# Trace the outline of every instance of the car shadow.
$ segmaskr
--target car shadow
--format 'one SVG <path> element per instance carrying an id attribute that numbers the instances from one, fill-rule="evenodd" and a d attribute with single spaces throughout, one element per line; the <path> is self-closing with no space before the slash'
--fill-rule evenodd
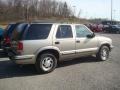
<path id="1" fill-rule="evenodd" d="M 90 56 L 88 57 L 84 57 L 71 60 L 67 61 L 61 62 L 58 64 L 58 68 L 63 67 L 64 67 L 77 64 L 86 63 L 90 63 L 101 62 L 101 61 L 96 59 L 95 57 Z"/>
<path id="2" fill-rule="evenodd" d="M 42 74 L 37 74 L 37 72 L 34 66 L 35 65 L 21 65 L 23 66 L 17 65 L 11 61 L 0 61 L 0 79 L 7 78 L 18 77 L 29 76 L 40 75 L 44 75 L 41 73 Z M 78 64 L 85 63 L 89 63 L 100 62 L 98 61 L 93 57 L 84 57 L 86 58 L 81 58 L 73 60 L 61 62 L 59 63 L 57 68 L 67 67 L 68 66 Z"/>
<path id="3" fill-rule="evenodd" d="M 27 76 L 36 75 L 35 68 L 34 69 L 33 65 L 25 65 L 23 66 L 17 65 L 11 61 L 0 61 L 0 79 L 5 78 L 19 77 L 23 76 Z"/>

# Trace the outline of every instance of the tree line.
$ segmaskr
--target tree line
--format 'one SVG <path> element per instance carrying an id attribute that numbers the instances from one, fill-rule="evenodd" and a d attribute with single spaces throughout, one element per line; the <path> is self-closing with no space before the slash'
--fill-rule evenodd
<path id="1" fill-rule="evenodd" d="M 65 18 L 69 18 L 74 16 L 72 9 L 66 2 L 64 2 L 56 0 L 7 0 L 3 1 L 5 0 L 0 0 L 0 19 L 1 21 L 14 20 L 28 20 L 33 19 L 48 18 L 54 17 Z"/>

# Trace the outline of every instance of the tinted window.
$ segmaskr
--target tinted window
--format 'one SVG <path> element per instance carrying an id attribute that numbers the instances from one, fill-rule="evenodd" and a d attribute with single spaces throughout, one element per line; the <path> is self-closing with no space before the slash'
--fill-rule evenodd
<path id="1" fill-rule="evenodd" d="M 45 39 L 47 38 L 51 29 L 52 25 L 53 24 L 34 24 L 30 25 L 30 26 L 27 31 L 24 37 L 25 40 L 32 40 Z"/>
<path id="2" fill-rule="evenodd" d="M 13 29 L 14 30 L 16 26 L 15 24 L 9 24 L 5 30 L 4 34 L 5 38 L 7 35 L 7 37 L 11 37 Z"/>
<path id="3" fill-rule="evenodd" d="M 85 37 L 90 34 L 92 33 L 84 26 L 78 25 L 75 26 L 76 32 L 76 37 Z"/>
<path id="4" fill-rule="evenodd" d="M 62 25 L 60 26 L 59 26 L 57 31 L 56 38 L 72 38 L 73 37 L 72 30 L 71 26 L 67 25 Z"/>
<path id="5" fill-rule="evenodd" d="M 11 36 L 12 40 L 21 40 L 22 38 L 23 33 L 26 28 L 28 24 L 24 23 L 20 24 L 14 29 L 16 30 L 13 30 L 12 37 Z"/>
<path id="6" fill-rule="evenodd" d="M 13 24 L 9 24 L 6 28 L 6 30 L 10 29 L 10 28 L 12 25 Z"/>

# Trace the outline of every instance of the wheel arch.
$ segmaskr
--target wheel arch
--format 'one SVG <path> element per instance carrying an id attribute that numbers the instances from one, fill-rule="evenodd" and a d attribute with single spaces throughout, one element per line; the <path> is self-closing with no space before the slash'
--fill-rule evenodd
<path id="1" fill-rule="evenodd" d="M 99 49 L 100 50 L 102 46 L 107 46 L 111 52 L 110 44 L 108 43 L 104 43 L 102 44 L 101 44 L 98 51 L 99 53 Z"/>
<path id="2" fill-rule="evenodd" d="M 54 47 L 55 48 L 44 48 L 37 51 L 35 58 L 36 61 L 40 55 L 44 53 L 52 53 L 54 56 L 55 54 L 55 56 L 57 59 L 58 61 L 60 57 L 60 50 L 58 48 Z"/>

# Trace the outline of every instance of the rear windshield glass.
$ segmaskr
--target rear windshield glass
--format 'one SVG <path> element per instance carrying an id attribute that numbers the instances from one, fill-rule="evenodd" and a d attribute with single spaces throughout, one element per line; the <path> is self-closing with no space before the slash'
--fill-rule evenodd
<path id="1" fill-rule="evenodd" d="M 11 29 L 9 28 L 13 25 L 9 24 L 6 28 L 5 30 Z"/>
<path id="2" fill-rule="evenodd" d="M 21 40 L 24 32 L 26 28 L 28 25 L 29 24 L 23 23 L 21 24 L 19 24 L 15 29 L 12 34 L 12 35 L 11 39 L 17 41 L 17 40 Z"/>
<path id="3" fill-rule="evenodd" d="M 45 39 L 47 38 L 51 29 L 52 25 L 53 24 L 31 24 L 24 36 L 24 40 L 32 40 Z"/>
<path id="4" fill-rule="evenodd" d="M 15 24 L 9 24 L 5 30 L 4 35 L 6 37 L 11 37 L 12 33 L 13 29 L 14 30 L 16 26 Z"/>

